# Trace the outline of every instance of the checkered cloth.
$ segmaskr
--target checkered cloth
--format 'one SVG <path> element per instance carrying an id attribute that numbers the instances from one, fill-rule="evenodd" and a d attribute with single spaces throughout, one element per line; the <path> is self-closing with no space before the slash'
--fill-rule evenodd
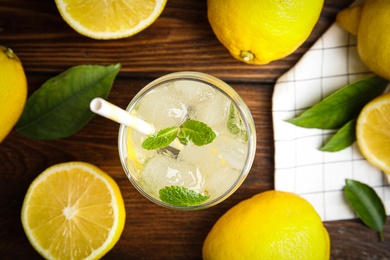
<path id="1" fill-rule="evenodd" d="M 275 189 L 297 193 L 309 201 L 320 215 L 323 221 L 327 221 L 356 218 L 356 216 L 345 199 L 343 188 L 347 178 L 357 180 L 367 184 L 374 188 L 383 201 L 388 212 L 390 213 L 390 188 L 384 174 L 379 170 L 368 163 L 361 154 L 356 144 L 339 152 L 323 152 L 318 150 L 323 144 L 335 131 L 331 130 L 309 129 L 298 127 L 284 121 L 298 115 L 335 91 L 357 80 L 372 74 L 361 62 L 357 53 L 356 42 L 356 37 L 351 35 L 334 23 L 293 68 L 279 78 L 275 86 L 273 97 L 273 110 L 275 153 Z"/>

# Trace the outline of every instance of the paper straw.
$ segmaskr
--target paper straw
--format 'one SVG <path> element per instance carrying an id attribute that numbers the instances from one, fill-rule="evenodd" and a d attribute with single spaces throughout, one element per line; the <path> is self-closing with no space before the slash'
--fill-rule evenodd
<path id="1" fill-rule="evenodd" d="M 117 106 L 101 98 L 95 98 L 90 102 L 90 107 L 91 111 L 102 116 L 121 124 L 125 125 L 134 129 L 143 134 L 148 135 L 152 135 L 156 132 L 152 125 L 137 117 L 128 113 L 128 112 Z M 169 146 L 178 150 L 181 150 L 184 146 L 179 140 L 175 139 Z"/>
<path id="2" fill-rule="evenodd" d="M 114 105 L 101 98 L 94 98 L 90 104 L 90 109 L 95 113 L 112 120 L 118 123 L 123 124 L 136 130 L 141 133 L 147 135 L 151 135 L 155 133 L 155 129 L 152 125 L 137 117 L 130 114 L 126 111 L 117 106 Z"/>

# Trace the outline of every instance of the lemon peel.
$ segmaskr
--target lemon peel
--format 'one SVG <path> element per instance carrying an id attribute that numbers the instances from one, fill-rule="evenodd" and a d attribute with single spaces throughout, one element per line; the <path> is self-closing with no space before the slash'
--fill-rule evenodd
<path id="1" fill-rule="evenodd" d="M 329 259 L 330 251 L 330 244 L 329 235 L 322 223 L 320 217 L 310 203 L 301 197 L 293 193 L 271 190 L 256 195 L 239 203 L 226 212 L 215 224 L 207 236 L 204 242 L 202 252 L 204 260 L 248 259 Z"/>
<path id="2" fill-rule="evenodd" d="M 16 54 L 11 49 L 4 46 L 0 46 L 0 144 L 13 128 L 19 119 L 24 109 L 27 97 L 27 81 L 22 63 Z"/>
<path id="3" fill-rule="evenodd" d="M 349 32 L 357 36 L 357 50 L 360 58 L 364 65 L 368 67 L 374 73 L 386 79 L 390 80 L 390 52 L 390 37 L 388 37 L 390 30 L 390 19 L 387 18 L 390 16 L 390 6 L 388 0 L 366 0 L 363 5 L 351 6 L 339 12 L 336 19 L 339 24 Z"/>
<path id="4" fill-rule="evenodd" d="M 323 6 L 324 0 L 275 1 L 273 0 L 260 0 L 258 1 L 246 0 L 237 1 L 233 0 L 207 0 L 207 13 L 210 24 L 217 38 L 228 50 L 232 56 L 238 60 L 246 63 L 259 65 L 283 58 L 294 52 L 308 37 L 318 20 Z"/>

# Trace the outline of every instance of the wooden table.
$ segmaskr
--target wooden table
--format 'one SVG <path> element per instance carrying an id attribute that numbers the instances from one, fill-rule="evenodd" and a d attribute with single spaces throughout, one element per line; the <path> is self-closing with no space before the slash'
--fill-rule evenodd
<path id="1" fill-rule="evenodd" d="M 79 35 L 64 22 L 52 0 L 0 0 L 0 44 L 11 47 L 19 56 L 23 63 L 28 80 L 30 95 L 47 80 L 72 66 L 83 64 L 107 64 L 122 63 L 122 68 L 114 83 L 109 100 L 123 108 L 144 85 L 158 77 L 171 72 L 186 70 L 194 70 L 211 74 L 227 82 L 241 94 L 251 110 L 255 121 L 258 139 L 256 157 L 251 172 L 241 187 L 226 201 L 210 209 L 194 212 L 184 212 L 165 209 L 150 202 L 135 190 L 124 174 L 120 164 L 117 148 L 118 125 L 97 115 L 84 129 L 70 137 L 59 140 L 43 141 L 29 139 L 13 131 L 0 145 L 0 259 L 40 259 L 29 243 L 23 231 L 20 219 L 20 210 L 26 190 L 33 179 L 46 168 L 57 163 L 77 160 L 92 163 L 109 173 L 119 184 L 125 201 L 127 214 L 126 225 L 121 239 L 105 258 L 110 259 L 201 259 L 201 248 L 206 235 L 219 217 L 235 204 L 258 193 L 274 188 L 274 151 L 271 106 L 273 88 L 277 78 L 292 67 L 323 32 L 334 22 L 337 12 L 350 4 L 353 0 L 326 0 L 321 17 L 309 39 L 294 53 L 284 59 L 262 66 L 252 66 L 236 61 L 218 41 L 210 28 L 206 13 L 206 1 L 192 0 L 169 0 L 160 18 L 144 31 L 127 39 L 104 41 L 95 40 Z M 331 259 L 390 259 L 390 226 L 385 227 L 385 242 L 379 243 L 377 234 L 364 226 L 360 220 L 325 222 L 331 238 Z"/>

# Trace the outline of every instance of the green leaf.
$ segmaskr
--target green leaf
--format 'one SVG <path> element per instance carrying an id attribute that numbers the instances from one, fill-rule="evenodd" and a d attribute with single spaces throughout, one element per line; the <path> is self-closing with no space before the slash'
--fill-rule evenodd
<path id="1" fill-rule="evenodd" d="M 298 126 L 309 128 L 330 129 L 336 129 L 341 127 L 349 121 L 357 116 L 365 104 L 377 96 L 383 93 L 388 83 L 388 81 L 377 76 L 372 76 L 353 83 L 335 92 L 323 100 L 304 112 L 298 117 L 287 120 L 288 122 Z"/>
<path id="2" fill-rule="evenodd" d="M 143 142 L 142 147 L 148 150 L 163 148 L 167 146 L 173 142 L 176 137 L 178 137 L 180 142 L 187 144 L 190 140 L 196 145 L 201 146 L 212 142 L 216 136 L 212 129 L 204 123 L 194 120 L 188 120 L 179 127 L 174 126 L 161 130 L 152 136 L 149 137 Z"/>
<path id="3" fill-rule="evenodd" d="M 230 107 L 229 114 L 227 122 L 227 127 L 230 132 L 240 137 L 245 141 L 249 140 L 248 139 L 248 138 L 244 122 L 239 112 L 233 104 L 231 102 Z"/>
<path id="4" fill-rule="evenodd" d="M 207 125 L 205 123 L 194 120 L 188 120 L 182 124 L 180 128 L 180 131 L 178 136 L 180 140 L 183 140 L 192 141 L 195 145 L 200 146 L 208 144 L 212 142 L 216 136 L 216 135 L 212 129 Z"/>
<path id="5" fill-rule="evenodd" d="M 156 149 L 163 148 L 167 146 L 174 141 L 179 131 L 179 128 L 175 126 L 167 128 L 166 128 L 159 131 L 155 134 L 151 136 L 144 140 L 143 144 L 142 142 L 142 146 L 144 149 L 151 150 Z"/>
<path id="6" fill-rule="evenodd" d="M 386 213 L 385 208 L 380 198 L 377 194 L 374 189 L 367 185 L 363 183 L 350 179 L 346 179 L 346 185 L 344 188 L 344 193 L 349 203 L 352 208 L 356 213 L 361 220 L 369 227 L 373 230 L 379 232 L 381 241 L 383 241 L 383 229 L 386 223 L 387 217 Z"/>
<path id="7" fill-rule="evenodd" d="M 203 195 L 187 188 L 186 187 L 178 186 L 167 186 L 167 187 L 160 189 L 159 193 L 160 199 L 164 202 L 174 206 L 182 206 L 180 207 L 192 206 L 201 204 L 205 201 L 211 196 L 207 195 Z"/>
<path id="8" fill-rule="evenodd" d="M 178 137 L 179 141 L 182 143 L 186 145 L 186 143 L 187 145 L 189 141 L 187 137 Z"/>
<path id="9" fill-rule="evenodd" d="M 337 131 L 337 133 L 330 138 L 325 144 L 324 146 L 320 148 L 321 151 L 332 152 L 340 151 L 340 150 L 344 149 L 353 144 L 356 140 L 356 132 L 355 134 L 356 126 L 356 118 L 350 121 Z"/>
<path id="10" fill-rule="evenodd" d="M 90 111 L 89 105 L 91 100 L 96 97 L 107 98 L 112 87 L 115 78 L 120 69 L 120 64 L 107 66 L 87 65 L 75 66 L 60 74 L 50 79 L 46 82 L 28 98 L 25 108 L 16 126 L 16 130 L 20 133 L 31 138 L 40 139 L 53 139 L 67 137 L 83 128 L 93 117 L 95 114 Z"/>

